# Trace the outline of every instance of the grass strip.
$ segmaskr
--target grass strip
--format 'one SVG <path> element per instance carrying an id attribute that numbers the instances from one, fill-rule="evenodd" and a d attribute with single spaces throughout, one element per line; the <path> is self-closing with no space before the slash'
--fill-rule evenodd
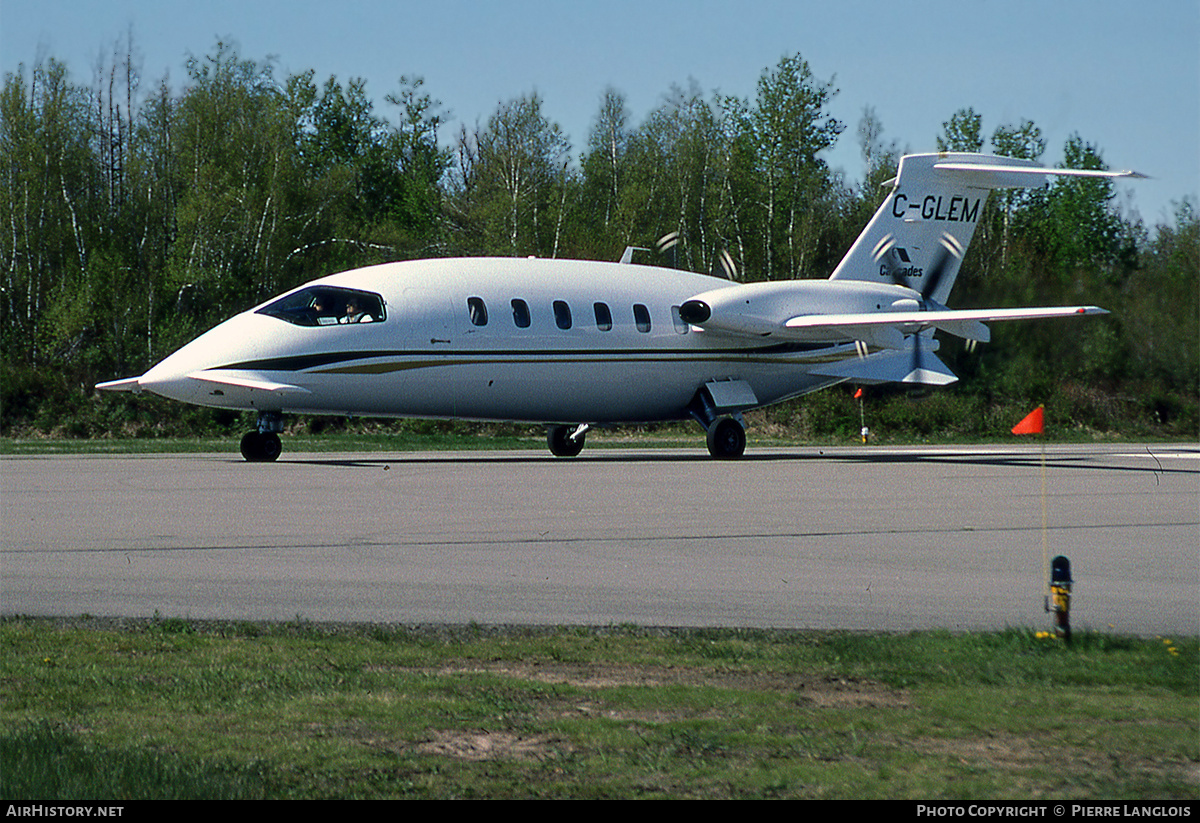
<path id="1" fill-rule="evenodd" d="M 7 800 L 163 798 L 626 798 L 1197 799 L 1200 795 L 1200 642 L 1195 638 L 1135 638 L 1077 631 L 1072 644 L 1029 630 L 977 633 L 920 632 L 909 634 L 650 629 L 637 627 L 543 628 L 238 623 L 167 618 L 116 620 L 7 617 L 0 621 L 0 796 Z"/>

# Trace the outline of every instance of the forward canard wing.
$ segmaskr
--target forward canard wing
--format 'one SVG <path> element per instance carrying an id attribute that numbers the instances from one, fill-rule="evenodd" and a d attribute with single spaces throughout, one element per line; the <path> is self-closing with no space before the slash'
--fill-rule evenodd
<path id="1" fill-rule="evenodd" d="M 246 375 L 242 373 L 234 372 L 218 369 L 209 369 L 190 373 L 186 376 L 191 380 L 216 386 L 285 394 L 293 393 L 306 394 L 310 393 L 308 389 L 298 386 Z"/>
<path id="2" fill-rule="evenodd" d="M 277 396 L 292 394 L 310 394 L 309 390 L 303 387 L 266 379 L 256 374 L 222 369 L 207 369 L 188 373 L 181 378 L 156 379 L 151 372 L 145 375 L 100 383 L 94 387 L 101 391 L 130 392 L 137 394 L 146 391 L 175 399 L 182 399 L 186 402 L 196 402 L 193 398 L 201 393 L 222 393 L 228 390 L 265 393 Z"/>

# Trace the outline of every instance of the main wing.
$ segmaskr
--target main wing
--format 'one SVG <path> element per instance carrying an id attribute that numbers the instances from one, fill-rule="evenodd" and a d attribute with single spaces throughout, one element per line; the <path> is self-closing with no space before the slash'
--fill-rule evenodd
<path id="1" fill-rule="evenodd" d="M 1107 310 L 1094 306 L 1070 306 L 967 310 L 934 309 L 922 311 L 894 311 L 874 313 L 823 315 L 801 315 L 789 318 L 782 323 L 781 336 L 804 340 L 881 338 L 897 341 L 905 335 L 931 328 L 935 328 L 965 339 L 986 343 L 990 341 L 990 331 L 984 323 L 997 321 L 1039 319 L 1108 314 Z M 899 348 L 899 344 L 882 347 Z"/>

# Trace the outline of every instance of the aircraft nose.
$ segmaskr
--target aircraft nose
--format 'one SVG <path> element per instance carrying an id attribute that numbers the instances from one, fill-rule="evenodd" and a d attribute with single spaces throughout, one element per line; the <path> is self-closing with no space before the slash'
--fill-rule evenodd
<path id="1" fill-rule="evenodd" d="M 187 377 L 188 369 L 182 368 L 183 364 L 172 354 L 137 379 L 139 390 L 152 392 L 154 394 L 184 402 L 191 402 L 194 391 L 194 382 Z"/>
<path id="2" fill-rule="evenodd" d="M 228 320 L 205 333 L 168 356 L 138 378 L 138 386 L 142 390 L 184 402 L 206 405 L 212 404 L 212 398 L 204 385 L 190 376 L 197 372 L 244 359 L 258 351 L 254 348 L 262 339 L 262 317 L 245 313 Z"/>

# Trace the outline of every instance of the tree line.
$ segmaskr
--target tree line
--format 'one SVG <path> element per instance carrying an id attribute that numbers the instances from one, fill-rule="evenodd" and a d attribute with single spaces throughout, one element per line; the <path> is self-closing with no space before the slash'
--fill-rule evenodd
<path id="1" fill-rule="evenodd" d="M 500 102 L 484 123 L 448 134 L 450 118 L 417 75 L 401 76 L 378 111 L 362 79 L 318 81 L 313 71 L 279 77 L 273 60 L 254 61 L 221 41 L 205 56 L 188 56 L 183 89 L 146 81 L 129 41 L 95 67 L 90 85 L 75 84 L 65 64 L 51 58 L 6 74 L 0 97 L 0 347 L 3 353 L 0 417 L 4 432 L 59 428 L 86 407 L 94 381 L 138 373 L 218 321 L 300 283 L 341 269 L 421 257 L 492 255 L 615 259 L 627 245 L 647 249 L 644 260 L 745 280 L 826 277 L 882 200 L 902 150 L 867 106 L 854 131 L 863 158 L 863 181 L 854 185 L 822 159 L 848 129 L 828 111 L 837 90 L 796 53 L 763 70 L 750 98 L 707 93 L 694 83 L 666 90 L 655 109 L 637 123 L 620 91 L 606 91 L 579 153 L 534 92 Z M 951 300 L 956 307 L 1089 302 L 1115 310 L 1112 318 L 1070 326 L 1048 323 L 996 329 L 993 343 L 974 352 L 945 345 L 946 360 L 965 380 L 953 390 L 985 399 L 1043 402 L 1062 393 L 1078 398 L 1069 414 L 1080 425 L 1177 433 L 1197 432 L 1200 224 L 1192 204 L 1181 201 L 1173 224 L 1150 227 L 1120 209 L 1107 180 L 1061 180 L 1044 189 L 992 195 Z M 1105 168 L 1097 145 L 1074 134 L 1054 159 L 1034 122 L 1000 124 L 985 138 L 982 115 L 966 107 L 950 115 L 935 138 L 939 150 L 987 151 L 1078 168 Z"/>

